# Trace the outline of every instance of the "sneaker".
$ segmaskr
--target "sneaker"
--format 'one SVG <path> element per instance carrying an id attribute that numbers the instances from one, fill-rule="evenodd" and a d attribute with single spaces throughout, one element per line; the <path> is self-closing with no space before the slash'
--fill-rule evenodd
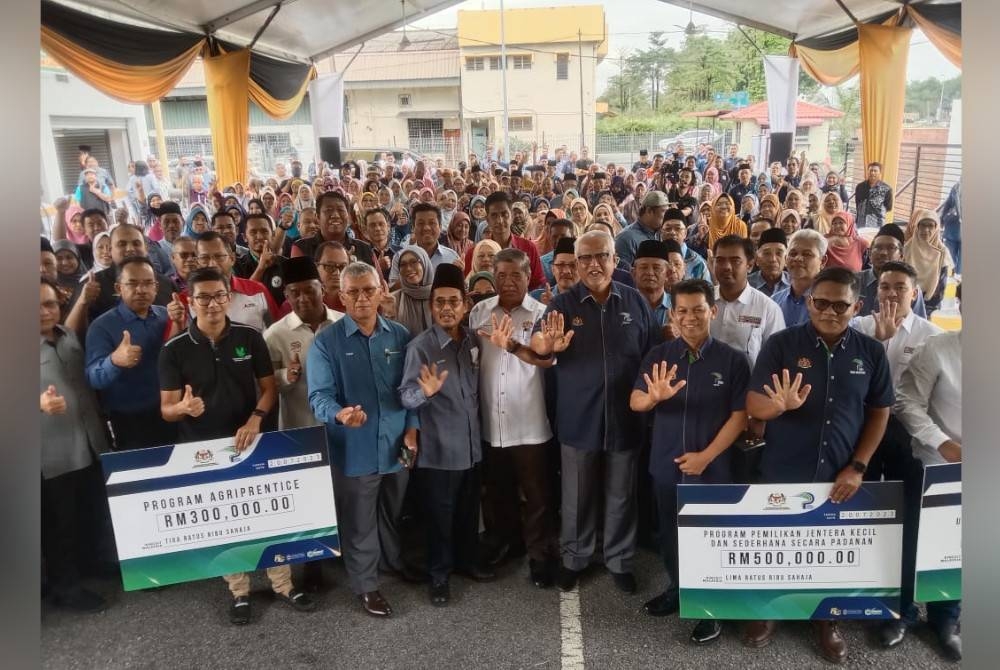
<path id="1" fill-rule="evenodd" d="M 234 597 L 234 599 L 229 609 L 229 618 L 231 623 L 235 625 L 244 625 L 249 623 L 251 619 L 251 611 L 250 600 L 248 596 Z"/>

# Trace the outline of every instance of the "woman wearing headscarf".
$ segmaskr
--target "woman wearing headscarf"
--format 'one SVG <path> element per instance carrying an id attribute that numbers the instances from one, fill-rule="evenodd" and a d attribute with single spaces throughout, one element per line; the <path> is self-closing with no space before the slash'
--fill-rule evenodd
<path id="1" fill-rule="evenodd" d="M 315 208 L 315 199 L 309 184 L 303 184 L 298 187 L 293 203 L 293 207 L 296 212 L 300 212 L 306 208 Z"/>
<path id="2" fill-rule="evenodd" d="M 102 231 L 95 236 L 92 249 L 93 255 L 93 263 L 87 276 L 94 274 L 110 267 L 114 264 L 111 252 L 111 242 L 110 233 L 106 231 Z"/>
<path id="3" fill-rule="evenodd" d="M 210 216 L 205 206 L 199 203 L 195 203 L 191 207 L 188 212 L 185 222 L 183 234 L 193 239 L 197 240 L 200 235 L 210 230 Z"/>
<path id="4" fill-rule="evenodd" d="M 462 211 L 456 211 L 451 218 L 447 228 L 446 246 L 458 253 L 460 258 L 464 258 L 469 248 L 475 246 L 470 237 L 470 232 L 471 226 L 468 214 Z"/>
<path id="5" fill-rule="evenodd" d="M 549 201 L 541 197 L 534 197 L 531 204 L 529 222 L 524 234 L 527 239 L 534 240 L 544 233 L 544 223 L 546 215 L 550 207 Z"/>
<path id="6" fill-rule="evenodd" d="M 81 280 L 87 273 L 87 268 L 80 256 L 80 252 L 75 243 L 67 239 L 52 242 L 52 248 L 56 258 L 56 265 L 57 273 L 56 280 L 59 287 L 64 290 L 72 297 L 80 287 Z"/>
<path id="7" fill-rule="evenodd" d="M 780 213 L 776 222 L 776 226 L 782 229 L 788 239 L 796 231 L 801 229 L 801 216 L 797 210 L 793 209 L 783 209 Z"/>
<path id="8" fill-rule="evenodd" d="M 746 193 L 741 200 L 741 205 L 739 217 L 743 222 L 749 226 L 750 222 L 757 216 L 759 211 L 758 206 L 758 200 L 756 195 L 752 193 Z"/>
<path id="9" fill-rule="evenodd" d="M 794 209 L 799 215 L 800 219 L 804 218 L 806 211 L 807 200 L 799 189 L 792 188 L 787 190 L 783 205 L 786 209 Z"/>
<path id="10" fill-rule="evenodd" d="M 629 194 L 621 205 L 621 210 L 623 215 L 630 225 L 638 220 L 642 201 L 648 189 L 644 182 L 637 181 L 634 186 L 633 192 Z"/>
<path id="11" fill-rule="evenodd" d="M 482 239 L 483 234 L 487 228 L 485 203 L 486 197 L 479 195 L 474 195 L 470 201 L 469 208 L 470 221 L 473 241 L 478 241 Z"/>
<path id="12" fill-rule="evenodd" d="M 593 214 L 592 222 L 605 224 L 611 227 L 612 236 L 615 237 L 621 232 L 622 228 L 616 217 L 612 206 L 607 203 L 599 203 L 595 206 Z"/>
<path id="13" fill-rule="evenodd" d="M 707 169 L 705 173 L 705 182 L 703 183 L 710 185 L 712 189 L 712 196 L 713 202 L 722 192 L 722 186 L 720 182 L 718 170 L 714 166 Z"/>
<path id="14" fill-rule="evenodd" d="M 825 236 L 829 233 L 833 217 L 836 213 L 845 209 L 844 203 L 840 199 L 839 195 L 835 189 L 822 194 L 819 210 L 812 219 L 813 228 Z"/>
<path id="15" fill-rule="evenodd" d="M 699 204 L 697 212 L 697 218 L 695 223 L 688 228 L 686 242 L 687 246 L 704 258 L 707 258 L 707 244 L 708 236 L 712 214 L 712 204 L 709 200 Z"/>
<path id="16" fill-rule="evenodd" d="M 473 251 L 471 267 L 467 269 L 466 279 L 478 272 L 493 272 L 493 259 L 501 250 L 499 244 L 491 240 L 487 239 L 481 241 L 476 244 Z"/>
<path id="17" fill-rule="evenodd" d="M 742 237 L 748 237 L 748 226 L 737 216 L 735 205 L 731 196 L 723 194 L 714 199 L 712 212 L 709 222 L 708 241 L 707 248 L 711 250 L 717 240 L 728 235 L 738 235 Z"/>
<path id="18" fill-rule="evenodd" d="M 396 253 L 392 260 L 392 273 L 399 276 L 400 288 L 391 294 L 395 303 L 396 313 L 396 320 L 407 328 L 411 334 L 415 336 L 430 327 L 433 323 L 430 308 L 430 297 L 433 278 L 433 267 L 426 252 L 418 246 L 405 246 Z"/>
<path id="19" fill-rule="evenodd" d="M 758 215 L 771 220 L 776 225 L 778 222 L 778 218 L 781 208 L 777 195 L 773 192 L 761 197 L 758 209 Z"/>
<path id="20" fill-rule="evenodd" d="M 947 277 L 954 265 L 951 255 L 941 238 L 941 226 L 939 216 L 931 210 L 919 208 L 913 214 L 905 232 L 905 241 L 903 249 L 903 260 L 913 266 L 917 273 L 917 284 L 922 289 L 928 314 L 939 307 L 947 280 Z"/>
<path id="21" fill-rule="evenodd" d="M 530 220 L 530 216 L 528 211 L 528 207 L 519 200 L 513 203 L 511 215 L 511 229 L 512 233 L 520 237 L 524 237 L 524 234 Z"/>
<path id="22" fill-rule="evenodd" d="M 620 207 L 629 194 L 624 177 L 615 175 L 617 176 L 612 177 L 609 189 L 615 199 L 615 201 Z"/>
<path id="23" fill-rule="evenodd" d="M 867 251 L 869 244 L 865 239 L 860 237 L 856 229 L 853 215 L 846 211 L 838 211 L 831 219 L 830 230 L 826 236 L 828 243 L 825 267 L 842 267 L 857 273 L 862 270 L 865 252 Z"/>
<path id="24" fill-rule="evenodd" d="M 70 204 L 67 208 L 64 215 L 66 226 L 66 234 L 67 238 L 77 244 L 87 243 L 88 239 L 84 231 L 82 223 L 82 216 L 83 208 L 76 204 Z"/>
<path id="25" fill-rule="evenodd" d="M 576 229 L 575 233 L 577 237 L 581 235 L 586 228 L 593 220 L 587 201 L 580 197 L 575 197 L 570 202 L 569 212 L 571 221 L 573 222 Z"/>

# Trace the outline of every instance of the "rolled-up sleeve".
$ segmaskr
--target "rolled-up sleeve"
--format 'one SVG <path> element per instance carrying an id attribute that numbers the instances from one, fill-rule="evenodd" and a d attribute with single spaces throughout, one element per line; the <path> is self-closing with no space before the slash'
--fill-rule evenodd
<path id="1" fill-rule="evenodd" d="M 925 346 L 921 347 L 912 357 L 908 366 L 903 372 L 896 390 L 896 397 L 893 409 L 896 416 L 910 434 L 922 444 L 936 449 L 950 438 L 936 423 L 928 412 L 929 402 L 939 375 L 939 368 L 934 356 L 930 355 Z"/>

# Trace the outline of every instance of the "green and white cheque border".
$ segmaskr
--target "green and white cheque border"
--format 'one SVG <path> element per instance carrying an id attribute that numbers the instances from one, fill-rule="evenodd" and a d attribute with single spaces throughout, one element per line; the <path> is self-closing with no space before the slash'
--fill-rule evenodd
<path id="1" fill-rule="evenodd" d="M 678 523 L 680 614 L 682 618 L 708 619 L 891 619 L 899 617 L 903 510 L 903 490 L 901 482 L 865 483 L 849 501 L 837 505 L 829 501 L 830 483 L 755 485 L 679 485 L 678 490 Z"/>
<path id="2" fill-rule="evenodd" d="M 918 602 L 930 602 L 960 600 L 962 596 L 962 555 L 961 538 L 962 508 L 961 463 L 926 465 L 924 472 L 915 568 L 914 600 Z"/>

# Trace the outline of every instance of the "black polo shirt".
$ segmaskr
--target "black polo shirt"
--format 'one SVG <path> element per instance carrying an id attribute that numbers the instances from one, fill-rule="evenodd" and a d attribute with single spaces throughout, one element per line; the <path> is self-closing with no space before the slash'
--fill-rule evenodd
<path id="1" fill-rule="evenodd" d="M 115 289 L 115 285 L 118 275 L 118 268 L 113 266 L 97 272 L 94 276 L 100 286 L 100 293 L 96 301 L 89 306 L 89 319 L 91 323 L 104 313 L 115 307 L 120 301 L 120 296 Z M 178 291 L 173 281 L 168 277 L 159 273 L 154 270 L 155 279 L 158 283 L 154 304 L 166 307 L 171 302 L 173 293 Z"/>
<path id="2" fill-rule="evenodd" d="M 268 290 L 277 305 L 281 305 L 285 301 L 283 275 L 283 269 L 286 258 L 276 254 L 273 264 L 264 270 L 260 281 Z M 233 265 L 233 275 L 243 279 L 250 279 L 255 272 L 260 261 L 251 252 L 239 258 Z"/>
<path id="3" fill-rule="evenodd" d="M 375 264 L 371 246 L 365 242 L 347 236 L 343 244 L 347 250 L 349 256 L 353 256 L 352 260 L 364 262 L 374 267 Z M 314 259 L 316 249 L 325 241 L 321 234 L 319 233 L 309 238 L 301 238 L 295 241 L 293 246 L 298 248 L 302 254 Z"/>
<path id="4" fill-rule="evenodd" d="M 884 344 L 849 327 L 838 344 L 829 349 L 811 323 L 807 323 L 776 332 L 764 343 L 752 373 L 749 390 L 764 394 L 763 385 L 773 386 L 771 374 L 782 375 L 782 370 L 787 368 L 793 380 L 797 373 L 803 373 L 803 386 L 810 384 L 812 388 L 804 404 L 799 409 L 787 412 L 767 423 L 761 465 L 762 483 L 833 482 L 840 471 L 851 462 L 866 419 L 866 409 L 892 407 L 894 395 Z"/>
<path id="5" fill-rule="evenodd" d="M 188 329 L 165 344 L 161 350 L 159 362 L 159 378 L 161 391 L 184 391 L 185 385 L 191 385 L 194 394 L 205 402 L 205 412 L 198 418 L 187 416 L 179 424 L 179 436 L 182 442 L 230 437 L 250 418 L 258 399 L 258 379 L 274 375 L 273 368 L 267 346 L 260 332 L 249 326 L 231 321 L 227 318 L 226 329 L 218 341 L 213 343 L 197 327 L 197 321 L 193 320 Z M 268 429 L 262 424 L 262 431 Z"/>

